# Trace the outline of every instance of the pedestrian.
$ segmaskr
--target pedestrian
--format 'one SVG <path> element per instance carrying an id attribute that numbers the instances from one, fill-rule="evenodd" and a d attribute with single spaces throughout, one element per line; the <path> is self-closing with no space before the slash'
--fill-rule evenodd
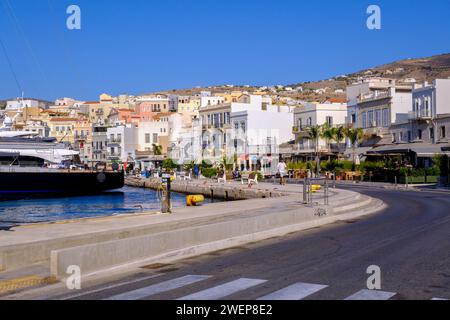
<path id="1" fill-rule="evenodd" d="M 199 165 L 197 164 L 194 165 L 194 171 L 193 169 L 194 173 L 194 178 L 197 179 L 198 179 L 200 171 Z"/>
<path id="2" fill-rule="evenodd" d="M 285 185 L 285 177 L 284 179 L 286 172 L 286 164 L 283 159 L 281 159 L 277 167 L 278 174 L 280 175 L 280 185 Z"/>

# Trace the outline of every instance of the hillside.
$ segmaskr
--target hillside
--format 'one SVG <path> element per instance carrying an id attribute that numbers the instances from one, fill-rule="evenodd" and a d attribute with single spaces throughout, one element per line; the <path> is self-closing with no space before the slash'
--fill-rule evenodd
<path id="1" fill-rule="evenodd" d="M 202 91 L 208 91 L 221 92 L 233 90 L 238 90 L 247 91 L 251 93 L 262 89 L 269 90 L 282 96 L 286 96 L 296 99 L 310 101 L 324 101 L 333 98 L 345 98 L 345 90 L 348 85 L 360 80 L 371 77 L 379 77 L 403 80 L 413 78 L 418 82 L 429 81 L 438 78 L 446 78 L 450 77 L 450 54 L 443 54 L 425 58 L 409 59 L 403 60 L 372 68 L 363 70 L 350 74 L 338 76 L 333 78 L 320 81 L 310 82 L 304 82 L 293 84 L 289 84 L 283 87 L 274 87 L 264 88 L 252 86 L 216 86 L 166 91 L 163 93 L 168 93 L 184 95 L 198 93 Z M 293 89 L 286 92 L 285 88 Z"/>

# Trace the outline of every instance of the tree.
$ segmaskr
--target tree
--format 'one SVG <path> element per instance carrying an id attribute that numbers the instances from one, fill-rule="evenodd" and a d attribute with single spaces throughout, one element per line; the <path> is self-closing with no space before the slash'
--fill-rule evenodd
<path id="1" fill-rule="evenodd" d="M 342 143 L 345 139 L 345 128 L 342 126 L 337 126 L 339 127 L 334 128 L 334 139 L 336 142 L 338 146 L 338 160 L 339 162 L 339 157 L 341 153 L 341 147 Z"/>
<path id="2" fill-rule="evenodd" d="M 162 155 L 162 147 L 163 146 L 154 144 L 152 145 L 153 147 L 153 154 L 156 155 Z"/>
<path id="3" fill-rule="evenodd" d="M 178 166 L 173 160 L 169 158 L 170 159 L 165 159 L 162 164 L 162 167 L 167 170 L 169 170 L 169 171 L 177 168 Z"/>
<path id="4" fill-rule="evenodd" d="M 321 174 L 320 173 L 320 167 L 319 144 L 319 140 L 321 136 L 321 127 L 319 126 L 311 126 L 306 129 L 309 135 L 309 139 L 313 141 L 317 166 L 317 175 Z"/>
<path id="5" fill-rule="evenodd" d="M 352 148 L 353 154 L 353 162 L 355 165 L 356 161 L 356 148 L 359 142 L 363 139 L 364 135 L 363 129 L 359 128 L 346 128 L 345 133 L 346 138 L 348 138 L 350 142 Z"/>
<path id="6" fill-rule="evenodd" d="M 321 136 L 326 142 L 328 151 L 329 150 L 331 150 L 331 141 L 335 139 L 335 128 L 331 127 L 327 124 L 327 123 L 323 125 L 321 129 Z"/>

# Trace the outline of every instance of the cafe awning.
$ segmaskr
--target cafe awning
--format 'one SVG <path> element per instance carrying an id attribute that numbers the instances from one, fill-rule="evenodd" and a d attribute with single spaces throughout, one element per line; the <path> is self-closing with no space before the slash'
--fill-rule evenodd
<path id="1" fill-rule="evenodd" d="M 419 157 L 432 157 L 438 154 L 443 154 L 443 147 L 448 147 L 448 145 L 443 146 L 445 145 L 426 143 L 409 143 L 405 144 L 395 144 L 382 146 L 374 148 L 366 152 L 369 155 L 398 155 L 410 153 L 415 153 Z"/>

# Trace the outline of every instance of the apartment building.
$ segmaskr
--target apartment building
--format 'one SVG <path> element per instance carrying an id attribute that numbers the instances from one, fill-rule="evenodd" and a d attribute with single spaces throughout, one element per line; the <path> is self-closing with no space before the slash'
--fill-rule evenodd
<path id="1" fill-rule="evenodd" d="M 411 104 L 412 98 L 412 84 L 408 83 L 397 83 L 394 79 L 372 78 L 360 83 L 354 84 L 347 88 L 348 110 L 348 115 L 347 122 L 355 127 L 364 129 L 365 133 L 382 137 L 389 134 L 389 127 L 400 119 L 407 117 L 412 108 Z"/>
<path id="2" fill-rule="evenodd" d="M 287 106 L 271 105 L 271 97 L 256 95 L 243 95 L 238 100 L 240 102 L 231 103 L 231 140 L 225 143 L 225 152 L 229 158 L 237 158 L 237 166 L 242 170 L 259 170 L 267 174 L 275 174 L 280 155 L 279 145 L 290 141 L 294 138 L 291 128 L 288 124 L 293 123 L 294 115 L 292 107 Z"/>
<path id="3" fill-rule="evenodd" d="M 307 103 L 295 109 L 294 114 L 294 124 L 293 131 L 297 145 L 296 153 L 299 155 L 312 155 L 315 151 L 314 141 L 311 140 L 308 131 L 308 127 L 317 126 L 321 126 L 325 124 L 331 127 L 335 127 L 341 125 L 345 125 L 348 111 L 347 108 L 347 104 L 338 102 L 334 103 L 330 102 L 328 103 Z M 323 139 L 319 139 L 319 143 L 318 148 L 321 152 L 325 153 L 332 152 L 329 148 L 328 142 Z"/>
<path id="4" fill-rule="evenodd" d="M 111 161 L 128 162 L 133 161 L 135 157 L 135 153 L 138 148 L 138 130 L 136 126 L 132 124 L 127 124 L 125 125 L 120 125 L 116 127 L 111 127 L 107 129 L 107 160 Z"/>
<path id="5" fill-rule="evenodd" d="M 92 128 L 92 155 L 91 160 L 95 162 L 106 161 L 108 153 L 107 146 L 108 148 L 108 137 L 107 132 L 108 128 L 107 126 L 93 125 Z"/>

